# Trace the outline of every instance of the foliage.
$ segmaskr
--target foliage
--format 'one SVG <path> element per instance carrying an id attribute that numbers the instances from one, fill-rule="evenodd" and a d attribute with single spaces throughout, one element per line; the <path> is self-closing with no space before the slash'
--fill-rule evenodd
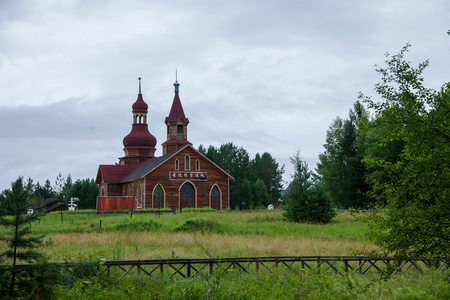
<path id="1" fill-rule="evenodd" d="M 106 261 L 101 253 L 100 254 L 92 253 L 94 254 L 84 255 L 86 254 L 79 255 L 74 259 L 68 255 L 63 255 L 64 265 L 62 272 L 66 284 L 70 284 L 79 280 L 91 280 L 95 277 L 99 278 L 104 277 L 106 272 L 103 266 L 104 262 Z"/>
<path id="2" fill-rule="evenodd" d="M 403 59 L 409 48 L 407 44 L 399 54 L 393 56 L 387 55 L 386 66 L 376 69 L 383 79 L 377 84 L 375 89 L 382 99 L 379 103 L 367 97 L 362 97 L 377 114 L 377 121 L 384 124 L 386 135 L 381 141 L 382 147 L 394 142 L 404 143 L 404 148 L 396 161 L 375 157 L 366 159 L 368 165 L 382 170 L 386 175 L 386 180 L 380 183 L 380 188 L 386 200 L 387 204 L 383 214 L 373 215 L 370 224 L 375 242 L 387 251 L 401 257 L 406 256 L 450 255 L 450 206 L 448 202 L 450 196 L 450 83 L 444 84 L 440 92 L 425 87 L 422 74 L 429 62 L 420 63 L 416 69 Z"/>
<path id="3" fill-rule="evenodd" d="M 147 220 L 149 221 L 145 221 L 129 222 L 116 224 L 106 230 L 114 231 L 131 232 L 153 231 L 159 230 L 158 229 L 162 226 L 157 222 L 152 220 Z"/>
<path id="4" fill-rule="evenodd" d="M 235 146 L 233 143 L 226 143 L 217 148 L 211 145 L 210 145 L 205 153 L 203 146 L 199 147 L 199 152 L 203 154 L 233 177 L 235 179 L 230 181 L 230 202 L 231 207 L 238 207 L 248 199 L 242 199 L 241 190 L 243 182 L 249 176 L 250 168 L 250 158 L 248 153 L 244 148 Z"/>
<path id="5" fill-rule="evenodd" d="M 267 189 L 265 184 L 263 180 L 258 178 L 254 184 L 254 190 L 253 203 L 254 207 L 267 207 L 272 201 L 271 202 L 270 196 L 267 192 Z"/>
<path id="6" fill-rule="evenodd" d="M 302 161 L 299 150 L 291 159 L 295 172 L 286 197 L 285 211 L 284 215 L 288 220 L 296 222 L 309 222 L 328 223 L 336 216 L 336 212 L 333 207 L 331 200 L 323 185 L 319 181 L 314 180 L 306 162 Z"/>
<path id="7" fill-rule="evenodd" d="M 82 180 L 78 179 L 73 183 L 70 189 L 70 197 L 76 197 L 80 199 L 78 203 L 80 209 L 91 209 L 96 208 L 96 201 L 98 194 L 98 187 L 95 183 L 94 179 L 87 178 Z"/>
<path id="8" fill-rule="evenodd" d="M 175 228 L 175 231 L 192 232 L 210 232 L 208 233 L 214 232 L 218 233 L 219 232 L 224 232 L 222 225 L 220 225 L 217 221 L 213 220 L 201 219 L 187 219 L 184 223 L 180 225 Z"/>
<path id="9" fill-rule="evenodd" d="M 339 207 L 344 209 L 353 208 L 366 208 L 370 200 L 366 195 L 368 187 L 365 181 L 365 177 L 366 171 L 362 161 L 364 154 L 364 145 L 358 144 L 358 136 L 360 131 L 360 123 L 367 121 L 367 113 L 363 105 L 358 100 L 349 112 L 348 119 L 343 120 L 339 117 L 336 118 L 327 130 L 325 149 L 324 153 L 319 154 L 319 162 L 317 170 L 321 176 L 321 180 L 331 195 L 335 204 Z"/>
<path id="10" fill-rule="evenodd" d="M 6 229 L 1 231 L 0 240 L 6 243 L 7 248 L 4 252 L 0 253 L 0 261 L 6 261 L 11 264 L 4 270 L 3 279 L 1 283 L 2 294 L 8 294 L 11 299 L 22 295 L 31 293 L 39 287 L 35 278 L 36 274 L 32 270 L 24 271 L 19 269 L 17 265 L 21 262 L 26 262 L 30 263 L 37 262 L 44 257 L 36 249 L 41 245 L 43 236 L 35 236 L 31 235 L 31 223 L 40 219 L 44 214 L 40 212 L 35 212 L 31 214 L 26 213 L 30 205 L 30 200 L 31 196 L 30 192 L 24 184 L 23 180 L 20 176 L 16 181 L 12 183 L 12 188 L 10 194 L 8 192 L 6 201 L 11 204 L 11 209 L 8 216 L 1 216 L 0 223 Z"/>
<path id="11" fill-rule="evenodd" d="M 223 169 L 235 179 L 230 181 L 231 199 L 231 207 L 244 209 L 253 208 L 262 205 L 274 204 L 279 199 L 282 186 L 282 175 L 284 172 L 284 165 L 280 168 L 277 162 L 270 154 L 266 152 L 261 155 L 257 153 L 252 161 L 247 151 L 243 147 L 238 147 L 232 143 L 226 143 L 217 148 L 211 145 L 207 149 L 201 144 L 197 150 Z M 262 185 L 258 180 L 261 180 L 264 185 L 264 190 L 261 189 Z M 254 194 L 257 189 L 258 195 Z"/>
<path id="12" fill-rule="evenodd" d="M 258 199 L 257 202 L 260 202 L 260 205 L 266 206 L 270 203 L 276 203 L 280 197 L 282 186 L 282 176 L 284 172 L 284 165 L 280 168 L 278 163 L 276 161 L 268 152 L 264 152 L 261 156 L 258 152 L 254 158 L 251 162 L 251 173 L 253 180 L 255 184 L 255 191 L 258 180 L 262 180 L 266 188 L 266 192 L 269 196 L 269 202 L 262 199 Z"/>
<path id="13" fill-rule="evenodd" d="M 363 120 L 358 123 L 357 146 L 364 154 L 363 162 L 365 169 L 365 181 L 369 188 L 369 190 L 366 195 L 370 200 L 373 205 L 386 205 L 386 198 L 383 192 L 385 183 L 387 183 L 389 179 L 389 175 L 382 166 L 380 167 L 375 164 L 368 164 L 367 161 L 372 160 L 383 160 L 390 163 L 394 163 L 400 160 L 400 155 L 404 148 L 405 142 L 400 139 L 386 141 L 385 137 L 389 135 L 389 129 L 385 122 L 381 119 L 373 118 L 372 120 L 366 119 Z"/>
<path id="14" fill-rule="evenodd" d="M 419 274 L 412 272 L 407 272 L 387 281 L 377 281 L 370 277 L 357 275 L 343 276 L 331 276 L 302 270 L 287 272 L 276 270 L 271 272 L 263 271 L 251 274 L 242 273 L 235 269 L 202 278 L 196 278 L 176 279 L 168 276 L 156 277 L 151 277 L 140 274 L 122 276 L 113 273 L 109 276 L 95 277 L 89 280 L 80 279 L 72 282 L 71 287 L 63 286 L 57 286 L 56 297 L 60 299 L 447 299 L 450 294 L 450 284 L 442 273 L 433 271 Z"/>
<path id="15" fill-rule="evenodd" d="M 96 201 L 98 194 L 98 187 L 95 183 L 94 179 L 78 179 L 73 183 L 70 173 L 65 179 L 60 172 L 56 178 L 54 187 L 51 185 L 50 180 L 46 180 L 45 186 L 41 186 L 38 182 L 34 183 L 33 179 L 29 178 L 26 181 L 25 186 L 31 193 L 42 188 L 54 197 L 64 199 L 67 204 L 71 198 L 78 198 L 81 200 L 78 204 L 81 209 L 96 209 Z M 7 202 L 7 198 L 6 195 L 12 191 L 8 189 L 0 193 L 0 209 L 10 209 L 11 204 Z M 33 200 L 38 202 L 38 199 Z"/>

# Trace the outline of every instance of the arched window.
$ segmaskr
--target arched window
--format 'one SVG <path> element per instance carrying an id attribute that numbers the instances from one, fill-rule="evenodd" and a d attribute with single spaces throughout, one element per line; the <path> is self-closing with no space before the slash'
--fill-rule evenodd
<path id="1" fill-rule="evenodd" d="M 184 208 L 190 207 L 195 208 L 195 189 L 191 182 L 186 182 L 181 186 L 180 191 L 180 211 Z"/>
<path id="2" fill-rule="evenodd" d="M 220 204 L 220 191 L 216 184 L 211 190 L 210 195 L 210 207 L 214 209 L 219 210 L 221 209 Z"/>
<path id="3" fill-rule="evenodd" d="M 189 155 L 186 155 L 185 158 L 185 170 L 190 170 L 190 159 Z"/>
<path id="4" fill-rule="evenodd" d="M 179 162 L 177 158 L 175 161 L 175 170 L 179 170 Z"/>
<path id="5" fill-rule="evenodd" d="M 153 192 L 153 208 L 160 208 L 158 209 L 164 208 L 164 192 L 162 187 L 159 183 L 155 188 Z"/>
<path id="6" fill-rule="evenodd" d="M 196 171 L 199 171 L 200 169 L 200 162 L 197 158 L 196 163 Z"/>

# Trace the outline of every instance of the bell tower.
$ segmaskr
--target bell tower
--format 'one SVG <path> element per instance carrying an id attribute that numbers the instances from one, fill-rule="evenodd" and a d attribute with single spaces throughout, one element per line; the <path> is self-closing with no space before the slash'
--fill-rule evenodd
<path id="1" fill-rule="evenodd" d="M 137 100 L 132 106 L 132 110 L 133 120 L 131 132 L 123 139 L 123 141 L 125 156 L 120 159 L 120 165 L 137 165 L 146 159 L 154 157 L 156 142 L 157 144 L 156 138 L 149 132 L 148 127 L 147 120 L 148 106 L 144 100 L 141 91 L 141 78 L 139 78 L 139 92 Z"/>
<path id="2" fill-rule="evenodd" d="M 181 146 L 186 144 L 193 145 L 187 139 L 187 126 L 189 123 L 189 119 L 185 117 L 184 111 L 180 100 L 179 93 L 179 85 L 177 78 L 174 84 L 175 89 L 175 93 L 171 109 L 168 117 L 165 118 L 165 123 L 167 127 L 167 140 L 162 144 L 163 148 L 163 155 L 165 155 L 171 151 L 176 149 Z"/>

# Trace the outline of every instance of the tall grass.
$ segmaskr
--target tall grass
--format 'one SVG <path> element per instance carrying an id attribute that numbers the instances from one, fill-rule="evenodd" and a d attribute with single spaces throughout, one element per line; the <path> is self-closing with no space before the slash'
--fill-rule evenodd
<path id="1" fill-rule="evenodd" d="M 63 214 L 62 220 L 60 213 L 50 213 L 32 228 L 35 234 L 47 234 L 42 249 L 49 256 L 51 261 L 77 261 L 81 259 L 97 257 L 107 260 L 219 257 L 352 255 L 355 251 L 370 250 L 376 248 L 366 237 L 366 226 L 350 214 L 339 214 L 333 223 L 324 225 L 291 223 L 284 220 L 280 211 L 238 212 L 203 212 L 193 211 L 174 214 L 133 214 L 100 215 L 94 214 Z M 265 299 L 450 299 L 450 271 L 439 272 L 427 270 L 420 274 L 412 270 L 395 276 L 388 280 L 379 280 L 375 277 L 352 275 L 344 276 L 318 274 L 312 271 L 297 269 L 293 272 L 274 271 L 245 274 L 233 269 L 223 272 L 215 272 L 213 276 L 181 279 L 159 274 L 154 277 L 143 276 L 139 273 L 123 276 L 123 272 L 113 272 L 109 275 L 99 269 L 84 269 L 90 266 L 80 261 L 80 268 L 73 268 L 72 273 L 62 274 L 73 276 L 65 282 L 54 285 L 56 299 Z M 80 278 L 71 278 L 78 273 Z"/>
<path id="2" fill-rule="evenodd" d="M 247 274 L 232 270 L 228 272 L 202 278 L 174 279 L 170 277 L 149 277 L 140 275 L 130 276 L 116 275 L 79 280 L 69 289 L 63 285 L 56 289 L 56 298 L 61 299 L 450 299 L 450 284 L 446 277 L 450 275 L 434 271 L 428 271 L 424 273 L 417 273 L 413 271 L 398 275 L 387 281 L 371 277 L 355 275 L 343 276 L 332 276 L 305 271 L 294 273 L 278 271 L 270 273 L 264 272 Z"/>
<path id="3" fill-rule="evenodd" d="M 50 213 L 39 222 L 33 225 L 33 233 L 46 235 L 43 251 L 50 256 L 52 261 L 60 261 L 64 254 L 74 256 L 85 254 L 103 253 L 106 260 L 171 258 L 230 257 L 314 255 L 351 255 L 356 251 L 376 249 L 374 245 L 366 239 L 366 226 L 349 214 L 340 214 L 332 223 L 324 225 L 291 223 L 284 220 L 280 211 L 239 212 L 203 212 L 193 211 L 173 214 L 133 214 L 132 219 L 129 214 L 63 214 L 62 221 L 60 213 Z"/>

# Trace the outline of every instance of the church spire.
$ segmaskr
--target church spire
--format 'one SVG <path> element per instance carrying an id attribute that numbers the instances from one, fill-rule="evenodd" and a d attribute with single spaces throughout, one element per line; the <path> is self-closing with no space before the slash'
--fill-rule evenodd
<path id="1" fill-rule="evenodd" d="M 179 93 L 179 87 L 180 85 L 177 80 L 177 69 L 175 69 L 175 80 L 176 78 L 174 85 L 175 89 L 175 93 Z"/>
<path id="2" fill-rule="evenodd" d="M 138 78 L 139 82 L 139 94 L 143 94 L 141 92 L 141 77 Z"/>
<path id="3" fill-rule="evenodd" d="M 163 148 L 163 153 L 164 155 L 173 150 L 183 145 L 188 144 L 192 145 L 187 139 L 187 126 L 189 122 L 189 119 L 185 117 L 184 111 L 181 102 L 179 95 L 179 84 L 177 80 L 177 71 L 174 85 L 175 89 L 175 93 L 171 108 L 169 114 L 169 116 L 165 118 L 165 123 L 167 127 L 167 141 L 162 144 Z"/>

